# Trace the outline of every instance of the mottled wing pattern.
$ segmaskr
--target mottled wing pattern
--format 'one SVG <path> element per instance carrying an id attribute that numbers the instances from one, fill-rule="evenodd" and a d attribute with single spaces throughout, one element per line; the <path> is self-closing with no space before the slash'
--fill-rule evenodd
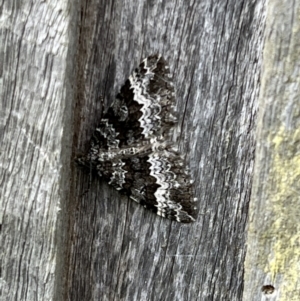
<path id="1" fill-rule="evenodd" d="M 124 84 L 112 105 L 102 119 L 93 136 L 88 154 L 78 159 L 79 163 L 92 168 L 111 185 L 122 193 L 161 216 L 174 220 L 187 223 L 195 220 L 197 213 L 192 183 L 189 173 L 185 168 L 183 160 L 170 141 L 171 129 L 176 121 L 174 109 L 174 89 L 170 79 L 168 67 L 164 59 L 158 55 L 153 55 L 144 60 Z"/>

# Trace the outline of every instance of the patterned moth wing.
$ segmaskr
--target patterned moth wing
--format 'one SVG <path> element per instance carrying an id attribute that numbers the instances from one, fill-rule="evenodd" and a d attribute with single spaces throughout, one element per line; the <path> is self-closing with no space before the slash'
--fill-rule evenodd
<path id="1" fill-rule="evenodd" d="M 89 152 L 84 156 L 78 159 L 79 163 L 93 169 L 111 185 L 122 193 L 161 216 L 180 222 L 188 223 L 195 220 L 197 213 L 192 182 L 188 171 L 185 167 L 184 162 L 180 155 L 175 149 L 171 140 L 172 128 L 176 120 L 174 116 L 174 89 L 170 79 L 168 67 L 164 59 L 158 55 L 154 55 L 145 59 L 124 84 L 112 105 L 102 119 L 92 138 Z"/>

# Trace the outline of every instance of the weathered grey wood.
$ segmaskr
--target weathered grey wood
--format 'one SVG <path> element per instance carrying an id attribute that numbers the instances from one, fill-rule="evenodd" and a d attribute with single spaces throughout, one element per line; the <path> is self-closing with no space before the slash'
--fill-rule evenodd
<path id="1" fill-rule="evenodd" d="M 264 50 L 263 68 L 259 101 L 259 110 L 255 172 L 251 202 L 247 245 L 248 250 L 245 265 L 245 279 L 243 300 L 283 300 L 296 301 L 300 300 L 300 233 L 299 228 L 300 206 L 299 198 L 300 194 L 299 180 L 300 176 L 300 72 L 299 64 L 300 58 L 300 0 L 290 1 L 270 0 L 267 7 L 266 38 Z M 261 291 L 264 286 L 269 286 L 268 294 Z"/>
<path id="2" fill-rule="evenodd" d="M 69 269 L 69 300 L 242 300 L 243 266 L 245 254 L 245 231 L 251 187 L 255 141 L 254 136 L 264 21 L 264 1 L 162 1 L 100 1 L 94 0 L 82 5 L 82 18 L 79 55 L 78 90 L 78 105 L 81 109 L 76 118 L 78 137 L 78 151 L 86 150 L 89 139 L 101 116 L 103 95 L 105 108 L 110 104 L 118 90 L 135 66 L 147 55 L 160 51 L 169 62 L 177 92 L 177 106 L 180 120 L 173 136 L 184 153 L 195 179 L 200 212 L 197 222 L 191 225 L 183 225 L 160 218 L 119 194 L 97 178 L 93 178 L 90 186 L 90 175 L 78 169 L 76 179 L 77 197 Z"/>
<path id="3" fill-rule="evenodd" d="M 0 84 L 1 106 L 0 133 L 1 137 L 0 167 L 0 190 L 1 210 L 0 214 L 1 232 L 1 257 L 0 300 L 9 300 L 63 300 L 64 280 L 64 266 L 66 258 L 68 220 L 66 212 L 69 188 L 71 150 L 73 135 L 72 125 L 74 74 L 73 66 L 68 63 L 75 62 L 74 53 L 77 44 L 76 31 L 77 1 L 72 1 L 72 7 L 64 0 L 42 1 L 1 1 L 1 33 L 0 52 L 1 69 Z"/>

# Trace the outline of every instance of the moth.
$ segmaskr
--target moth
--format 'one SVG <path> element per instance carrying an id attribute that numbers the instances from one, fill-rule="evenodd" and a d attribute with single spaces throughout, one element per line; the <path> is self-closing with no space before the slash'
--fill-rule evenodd
<path id="1" fill-rule="evenodd" d="M 78 158 L 78 163 L 96 171 L 100 177 L 106 180 L 111 186 L 146 208 L 161 216 L 178 222 L 187 223 L 195 221 L 197 214 L 196 200 L 189 170 L 185 166 L 182 156 L 176 149 L 174 144 L 171 140 L 172 130 L 176 121 L 174 105 L 175 101 L 174 88 L 166 61 L 157 53 L 144 59 L 127 80 L 111 105 L 101 120 L 92 137 L 89 150 L 85 155 Z"/>

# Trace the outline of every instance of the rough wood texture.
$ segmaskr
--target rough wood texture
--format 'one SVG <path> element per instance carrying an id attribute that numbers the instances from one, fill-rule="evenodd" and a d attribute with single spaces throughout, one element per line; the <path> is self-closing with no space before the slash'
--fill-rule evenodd
<path id="1" fill-rule="evenodd" d="M 72 137 L 73 90 L 69 85 L 74 82 L 73 70 L 68 67 L 69 61 L 74 63 L 75 33 L 76 16 L 65 1 L 1 1 L 1 28 L 0 57 L 1 65 L 0 88 L 1 98 L 0 139 L 1 143 L 0 164 L 0 191 L 1 209 L 0 213 L 1 233 L 1 259 L 0 300 L 62 300 L 63 289 L 64 253 L 67 246 L 66 239 L 68 226 L 66 210 L 68 196 Z"/>
<path id="2" fill-rule="evenodd" d="M 76 120 L 78 137 L 78 152 L 84 151 L 103 110 L 100 95 L 104 97 L 104 109 L 111 103 L 118 90 L 135 66 L 147 55 L 159 52 L 169 61 L 177 92 L 177 105 L 180 121 L 173 136 L 184 153 L 196 182 L 196 192 L 199 199 L 200 216 L 193 225 L 183 225 L 162 219 L 119 194 L 97 178 L 93 178 L 89 186 L 90 175 L 79 169 L 76 177 L 77 199 L 68 276 L 69 287 L 68 300 L 241 300 L 243 287 L 243 266 L 245 254 L 245 229 L 250 195 L 254 152 L 254 132 L 260 71 L 260 61 L 264 20 L 264 1 L 195 1 L 191 3 L 187 1 L 94 1 L 82 5 L 82 19 L 80 39 L 77 106 L 82 109 Z"/>
<path id="3" fill-rule="evenodd" d="M 300 70 L 299 66 L 300 54 L 300 1 L 284 1 L 274 0 L 269 2 L 267 9 L 266 36 L 264 51 L 263 68 L 259 101 L 260 114 L 258 119 L 257 146 L 255 172 L 251 202 L 247 246 L 248 250 L 245 265 L 244 300 L 265 300 L 296 301 L 300 300 L 300 231 L 299 227 L 300 207 L 299 199 L 300 191 L 299 181 L 300 175 Z"/>

